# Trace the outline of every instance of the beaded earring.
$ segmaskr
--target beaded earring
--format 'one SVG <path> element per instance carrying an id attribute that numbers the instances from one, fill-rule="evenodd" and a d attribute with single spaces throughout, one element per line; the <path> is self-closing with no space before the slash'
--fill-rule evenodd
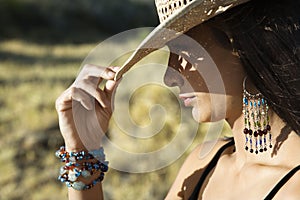
<path id="1" fill-rule="evenodd" d="M 269 124 L 268 108 L 269 109 L 267 102 L 261 93 L 253 94 L 249 93 L 246 89 L 246 81 L 247 77 L 245 77 L 243 83 L 243 105 L 244 123 L 245 127 L 243 131 L 245 136 L 245 150 L 251 153 L 257 153 L 267 151 L 267 147 L 269 143 L 269 148 L 272 148 L 272 135 L 270 131 L 271 127 Z M 268 144 L 266 143 L 268 139 Z"/>

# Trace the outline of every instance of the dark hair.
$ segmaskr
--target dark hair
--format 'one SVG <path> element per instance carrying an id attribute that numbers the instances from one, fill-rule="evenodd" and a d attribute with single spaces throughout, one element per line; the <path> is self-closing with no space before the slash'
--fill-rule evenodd
<path id="1" fill-rule="evenodd" d="M 248 75 L 257 88 L 265 97 L 269 103 L 270 107 L 300 136 L 300 54 L 300 1 L 296 0 L 252 0 L 250 2 L 232 9 L 210 20 L 212 24 L 226 33 L 230 40 L 234 50 L 238 53 Z"/>

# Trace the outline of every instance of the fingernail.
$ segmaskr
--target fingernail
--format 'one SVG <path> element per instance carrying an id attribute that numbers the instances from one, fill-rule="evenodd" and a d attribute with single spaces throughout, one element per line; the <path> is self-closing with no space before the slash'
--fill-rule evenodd
<path id="1" fill-rule="evenodd" d="M 116 72 L 121 68 L 118 66 L 112 66 L 111 69 L 115 72 Z"/>
<path id="2" fill-rule="evenodd" d="M 114 77 L 115 73 L 116 72 L 110 71 L 109 70 L 108 74 L 110 77 Z"/>

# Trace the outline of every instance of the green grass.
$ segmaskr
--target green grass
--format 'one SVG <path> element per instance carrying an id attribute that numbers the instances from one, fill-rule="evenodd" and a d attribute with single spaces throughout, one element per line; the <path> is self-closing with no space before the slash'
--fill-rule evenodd
<path id="1" fill-rule="evenodd" d="M 67 199 L 67 188 L 56 180 L 60 164 L 54 155 L 55 150 L 64 143 L 58 129 L 57 118 L 54 106 L 55 98 L 70 85 L 76 76 L 83 60 L 97 44 L 83 44 L 45 45 L 27 42 L 20 40 L 10 40 L 0 43 L 0 107 L 1 111 L 0 120 L 0 164 L 0 199 L 6 200 L 23 199 L 46 199 Z M 152 122 L 148 114 L 153 104 L 161 103 L 166 111 L 164 128 L 150 140 L 139 140 L 138 144 L 116 126 L 116 122 L 111 122 L 111 139 L 124 148 L 131 151 L 152 151 L 158 149 L 167 144 L 177 131 L 180 120 L 177 113 L 178 104 L 169 91 L 156 85 L 137 89 L 130 100 L 131 104 L 130 111 L 132 119 L 139 125 L 146 125 Z M 111 169 L 105 177 L 104 185 L 105 197 L 109 199 L 163 199 L 175 178 L 180 166 L 193 147 L 202 141 L 207 126 L 201 125 L 193 143 L 184 155 L 175 161 L 172 165 L 150 173 L 138 174 L 132 174 Z M 143 62 L 156 58 L 160 62 L 165 62 L 166 53 L 157 53 Z M 120 91 L 121 99 L 129 95 L 126 89 L 137 83 L 133 80 Z M 184 121 L 186 131 L 188 131 L 190 124 L 194 123 L 190 117 Z M 154 111 L 152 119 L 154 123 L 157 117 Z M 133 41 L 128 41 L 125 45 L 133 45 Z M 148 77 L 149 73 L 142 75 Z M 144 134 L 138 132 L 134 134 Z"/>

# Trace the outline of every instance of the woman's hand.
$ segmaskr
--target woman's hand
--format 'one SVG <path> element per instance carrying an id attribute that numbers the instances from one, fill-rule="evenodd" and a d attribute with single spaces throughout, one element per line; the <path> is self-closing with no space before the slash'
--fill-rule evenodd
<path id="1" fill-rule="evenodd" d="M 92 65 L 85 65 L 72 85 L 57 98 L 56 103 L 56 109 L 58 113 L 60 130 L 64 139 L 67 150 L 70 151 L 85 149 L 91 150 L 94 149 L 98 149 L 101 145 L 102 136 L 107 132 L 109 122 L 113 109 L 112 96 L 117 84 L 113 80 L 115 73 L 118 69 L 118 67 L 108 67 L 108 68 Z M 98 87 L 103 80 L 107 80 L 107 81 L 103 90 Z"/>

